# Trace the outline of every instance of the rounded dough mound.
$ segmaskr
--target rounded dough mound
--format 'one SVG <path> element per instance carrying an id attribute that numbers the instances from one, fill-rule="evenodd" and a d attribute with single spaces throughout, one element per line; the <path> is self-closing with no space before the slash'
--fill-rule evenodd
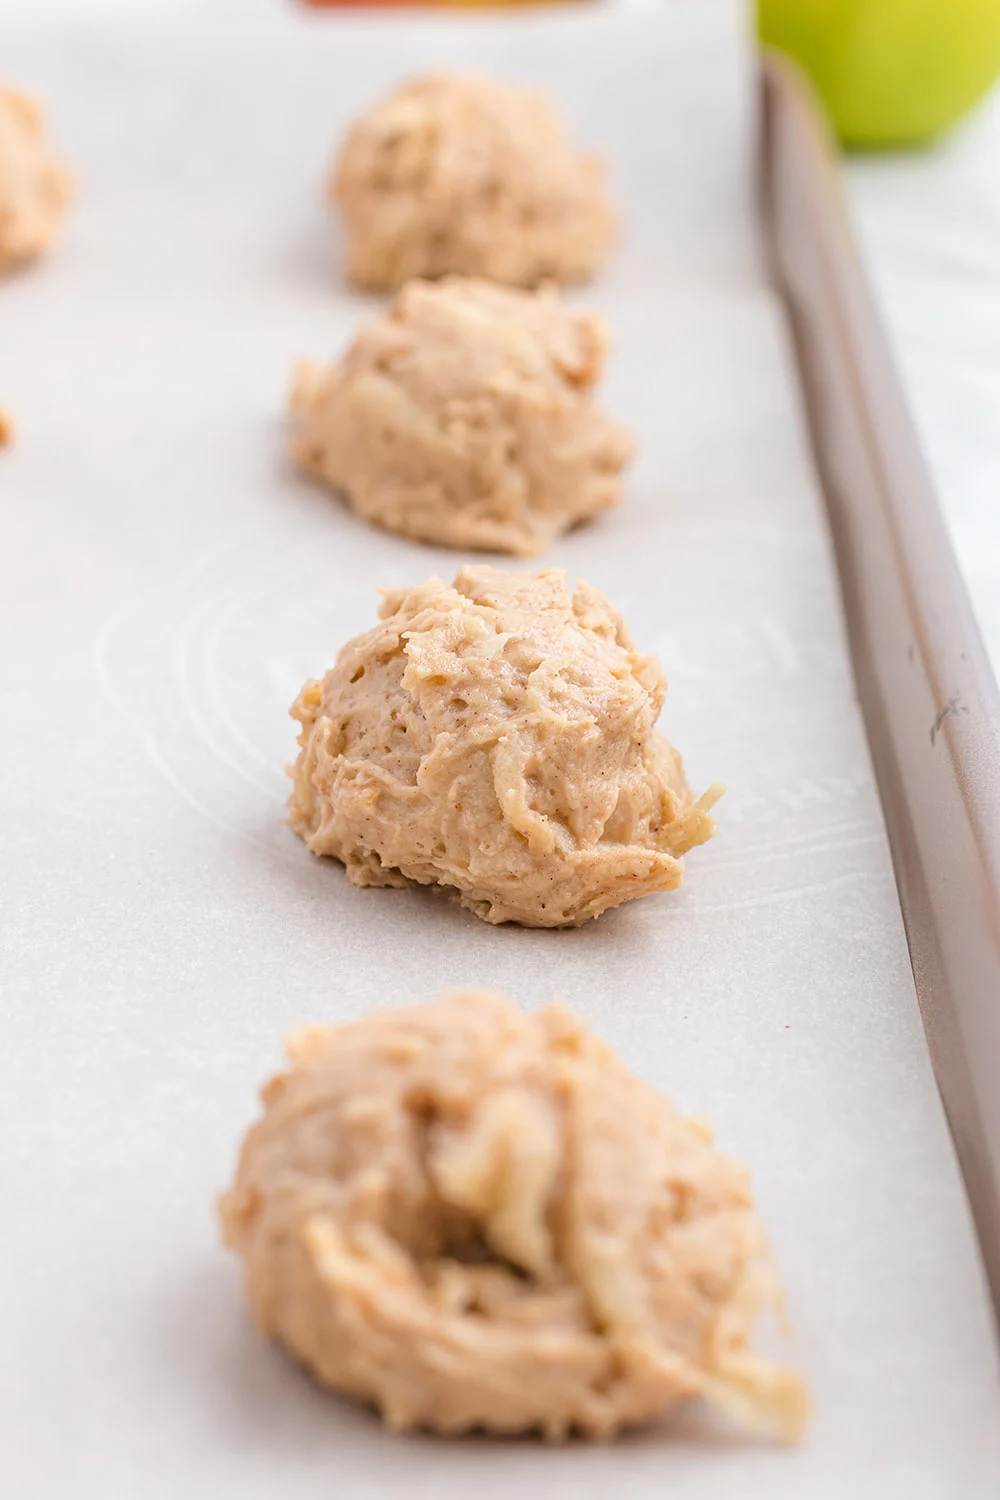
<path id="1" fill-rule="evenodd" d="M 708 810 L 715 788 L 694 804 L 678 754 L 654 728 L 667 688 L 656 660 L 635 651 L 623 620 L 602 595 L 582 582 L 571 594 L 563 571 L 517 574 L 483 566 L 463 568 L 450 587 L 436 578 L 417 588 L 386 591 L 378 626 L 348 643 L 324 680 L 307 682 L 291 711 L 302 725 L 290 807 L 292 825 L 315 854 L 336 856 L 356 885 L 404 886 L 411 882 L 452 887 L 462 905 L 486 920 L 542 927 L 577 925 L 633 897 L 681 885 L 683 853 L 715 832 Z"/>
<path id="2" fill-rule="evenodd" d="M 590 277 L 606 259 L 615 235 L 615 219 L 607 196 L 601 162 L 576 152 L 550 99 L 541 91 L 513 88 L 466 74 L 440 74 L 413 79 L 358 119 L 343 145 L 330 192 L 340 209 L 346 238 L 348 277 L 361 288 L 391 290 L 410 278 L 459 273 L 517 286 L 533 286 L 548 278 L 564 284 Z"/>
<path id="3" fill-rule="evenodd" d="M 327 372 L 301 365 L 291 405 L 298 418 L 292 449 L 295 462 L 345 496 L 358 514 L 393 531 L 446 546 L 535 554 L 562 531 L 614 505 L 620 497 L 620 472 L 632 454 L 632 440 L 589 399 L 604 360 L 604 335 L 597 319 L 564 309 L 553 293 L 522 293 L 474 280 L 453 279 L 437 284 L 411 282 L 385 313 L 364 328 L 343 360 Z"/>
<path id="4" fill-rule="evenodd" d="M 46 141 L 42 108 L 31 96 L 0 84 L 0 272 L 7 272 L 21 267 L 46 252 L 61 232 L 65 210 L 72 193 L 72 178 L 68 171 L 51 156 Z"/>
<path id="5" fill-rule="evenodd" d="M 557 1440 L 576 1430 L 598 1437 L 655 1417 L 685 1397 L 707 1397 L 738 1420 L 796 1437 L 805 1416 L 805 1390 L 796 1374 L 755 1357 L 748 1346 L 760 1305 L 776 1299 L 777 1287 L 744 1169 L 715 1151 L 705 1126 L 681 1118 L 662 1095 L 631 1077 L 617 1057 L 561 1006 L 529 1018 L 496 994 L 456 993 L 433 1005 L 375 1015 L 347 1027 L 308 1029 L 289 1039 L 290 1069 L 263 1089 L 264 1113 L 244 1143 L 233 1188 L 221 1202 L 225 1239 L 244 1258 L 247 1298 L 260 1329 L 285 1341 L 322 1382 L 378 1405 L 390 1426 L 456 1433 L 479 1427 L 506 1434 L 537 1429 Z"/>

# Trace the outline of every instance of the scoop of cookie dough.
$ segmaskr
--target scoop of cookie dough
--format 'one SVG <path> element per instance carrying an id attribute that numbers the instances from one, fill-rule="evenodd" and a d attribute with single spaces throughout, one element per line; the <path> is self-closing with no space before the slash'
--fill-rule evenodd
<path id="1" fill-rule="evenodd" d="M 434 578 L 419 587 L 386 591 L 377 627 L 347 643 L 325 679 L 307 682 L 291 711 L 302 725 L 290 804 L 291 824 L 314 853 L 339 858 L 356 885 L 403 886 L 412 883 L 450 887 L 462 904 L 489 922 L 544 927 L 575 925 L 635 897 L 681 885 L 684 853 L 716 831 L 708 812 L 718 788 L 694 802 L 678 754 L 655 729 L 667 686 L 655 659 L 636 652 L 622 618 L 601 594 L 582 582 L 572 592 L 561 570 L 524 575 L 483 566 L 462 568 L 451 587 Z"/>
<path id="2" fill-rule="evenodd" d="M 615 222 L 598 159 L 578 153 L 550 99 L 541 91 L 513 88 L 467 74 L 440 74 L 413 79 L 358 119 L 344 143 L 330 190 L 342 216 L 349 279 L 364 289 L 391 289 L 409 279 L 459 273 L 517 286 L 532 286 L 548 278 L 564 284 L 590 277 L 605 261 L 615 235 Z"/>
<path id="3" fill-rule="evenodd" d="M 658 1415 L 686 1397 L 705 1397 L 739 1420 L 795 1438 L 806 1415 L 805 1389 L 795 1373 L 757 1358 L 748 1346 L 761 1305 L 776 1298 L 777 1286 L 744 1169 L 714 1150 L 706 1127 L 680 1117 L 661 1094 L 630 1076 L 618 1058 L 560 1006 L 530 1017 L 496 994 L 456 993 L 431 1006 L 376 1014 L 348 1027 L 306 1029 L 289 1040 L 290 1069 L 263 1089 L 264 1114 L 245 1139 L 233 1187 L 221 1204 L 225 1239 L 244 1259 L 247 1298 L 260 1329 L 285 1341 L 321 1381 L 378 1405 L 390 1426 L 456 1433 L 479 1427 L 505 1434 L 537 1429 L 557 1440 L 576 1430 L 599 1438 Z"/>
<path id="4" fill-rule="evenodd" d="M 614 505 L 620 497 L 621 472 L 632 453 L 632 439 L 597 407 L 589 394 L 602 372 L 604 333 L 597 319 L 566 309 L 552 292 L 530 293 L 507 290 L 482 281 L 455 278 L 436 284 L 410 282 L 386 312 L 365 327 L 341 362 L 327 372 L 301 365 L 291 403 L 297 420 L 291 448 L 295 462 L 345 496 L 358 514 L 395 532 L 444 545 L 534 555 L 562 531 Z"/>
<path id="5" fill-rule="evenodd" d="M 68 171 L 52 157 L 45 136 L 43 113 L 39 104 L 30 96 L 18 90 L 0 85 L 0 273 L 17 269 L 46 252 L 61 232 L 64 213 L 72 192 L 72 180 Z"/>

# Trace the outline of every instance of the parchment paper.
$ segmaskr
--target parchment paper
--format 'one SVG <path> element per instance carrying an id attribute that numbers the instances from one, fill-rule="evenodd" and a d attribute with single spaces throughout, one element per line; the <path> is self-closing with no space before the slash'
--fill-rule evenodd
<path id="1" fill-rule="evenodd" d="M 0 398 L 19 418 L 18 447 L 0 456 L 4 1025 L 0 1069 L 3 1296 L 0 1492 L 14 1500 L 429 1496 L 634 1497 L 927 1500 L 996 1494 L 1000 1405 L 989 1316 L 962 1192 L 922 1040 L 879 810 L 839 628 L 832 563 L 799 420 L 786 336 L 755 246 L 750 189 L 751 61 L 734 4 L 677 2 L 659 20 L 592 16 L 267 23 L 250 27 L 7 29 L 4 73 L 45 92 L 81 189 L 67 244 L 47 265 L 0 288 Z M 284 764 L 294 753 L 288 702 L 375 613 L 374 588 L 453 572 L 460 559 L 378 534 L 291 473 L 283 457 L 282 399 L 294 357 L 332 357 L 372 306 L 343 293 L 319 186 L 334 139 L 355 111 L 403 72 L 447 61 L 549 84 L 585 140 L 607 152 L 629 233 L 612 269 L 585 298 L 608 313 L 616 348 L 606 401 L 639 435 L 642 450 L 620 511 L 561 542 L 548 559 L 590 579 L 621 605 L 640 645 L 660 652 L 672 684 L 662 725 L 686 754 L 693 783 L 728 782 L 716 843 L 690 856 L 684 893 L 648 899 L 567 934 L 491 928 L 429 895 L 352 890 L 337 864 L 316 862 L 283 826 Z M 789 1453 L 719 1432 L 693 1412 L 609 1449 L 387 1437 L 368 1415 L 325 1394 L 248 1327 L 235 1264 L 220 1249 L 212 1208 L 285 1030 L 303 1021 L 354 1017 L 370 1005 L 432 997 L 451 984 L 495 985 L 531 1008 L 559 993 L 683 1107 L 712 1119 L 724 1147 L 748 1160 L 787 1281 L 796 1359 L 813 1385 L 817 1417 L 801 1450 Z"/>

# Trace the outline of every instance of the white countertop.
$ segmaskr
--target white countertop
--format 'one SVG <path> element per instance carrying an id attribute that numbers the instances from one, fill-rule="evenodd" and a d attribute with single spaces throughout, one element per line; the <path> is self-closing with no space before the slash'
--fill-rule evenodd
<path id="1" fill-rule="evenodd" d="M 846 181 L 861 245 L 911 406 L 995 667 L 1000 673 L 1000 90 L 968 121 L 933 149 L 918 153 L 849 158 L 846 165 Z"/>

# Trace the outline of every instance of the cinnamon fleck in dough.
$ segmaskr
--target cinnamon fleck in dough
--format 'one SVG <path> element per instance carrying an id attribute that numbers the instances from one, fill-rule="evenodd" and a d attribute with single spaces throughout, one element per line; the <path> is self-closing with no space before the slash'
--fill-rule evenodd
<path id="1" fill-rule="evenodd" d="M 410 282 L 387 311 L 365 327 L 341 362 L 325 373 L 308 364 L 299 368 L 291 406 L 298 418 L 291 448 L 296 463 L 344 495 L 358 514 L 395 532 L 457 548 L 483 548 L 523 555 L 535 555 L 562 531 L 614 505 L 620 497 L 622 470 L 632 453 L 632 439 L 600 410 L 589 395 L 601 373 L 606 348 L 602 326 L 595 318 L 565 309 L 553 292 L 527 293 L 454 277 L 441 283 Z"/>
<path id="2" fill-rule="evenodd" d="M 10 446 L 14 441 L 16 429 L 12 418 L 4 408 L 0 407 L 0 447 Z"/>
<path id="3" fill-rule="evenodd" d="M 291 711 L 302 725 L 290 801 L 291 823 L 314 853 L 341 859 L 355 885 L 398 886 L 416 883 L 450 887 L 461 904 L 489 922 L 545 927 L 578 925 L 634 897 L 680 886 L 683 854 L 716 831 L 708 810 L 720 792 L 714 787 L 695 803 L 676 752 L 655 728 L 667 687 L 656 659 L 636 652 L 622 618 L 601 594 L 583 582 L 571 592 L 559 569 L 528 576 L 483 566 L 462 568 L 451 587 L 435 577 L 417 588 L 386 591 L 377 626 L 347 644 L 324 680 L 307 682 Z"/>
<path id="4" fill-rule="evenodd" d="M 410 278 L 459 273 L 517 286 L 533 286 L 548 278 L 563 284 L 589 278 L 606 260 L 616 231 L 600 161 L 576 151 L 552 102 L 544 92 L 508 87 L 484 78 L 456 73 L 425 76 L 408 82 L 357 120 L 344 143 L 330 191 L 341 212 L 350 280 L 364 289 L 393 289 Z"/>
<path id="5" fill-rule="evenodd" d="M 19 268 L 47 251 L 60 234 L 65 210 L 72 193 L 72 179 L 67 169 L 52 157 L 45 136 L 43 111 L 37 101 L 21 91 L 0 85 L 0 273 Z"/>
<path id="6" fill-rule="evenodd" d="M 372 1015 L 353 1025 L 302 1030 L 288 1041 L 291 1067 L 263 1089 L 264 1114 L 245 1139 L 234 1185 L 220 1204 L 226 1242 L 243 1257 L 248 1302 L 262 1332 L 282 1339 L 322 1382 L 377 1405 L 390 1426 L 456 1433 L 478 1428 L 504 1434 L 536 1430 L 557 1441 L 576 1431 L 600 1438 L 657 1416 L 684 1398 L 704 1397 L 740 1422 L 794 1439 L 801 1431 L 809 1403 L 798 1375 L 754 1356 L 749 1344 L 759 1310 L 779 1297 L 776 1279 L 744 1169 L 713 1149 L 706 1126 L 680 1117 L 662 1094 L 631 1076 L 617 1057 L 559 1005 L 529 1017 L 498 995 L 457 992 L 430 1006 Z"/>

